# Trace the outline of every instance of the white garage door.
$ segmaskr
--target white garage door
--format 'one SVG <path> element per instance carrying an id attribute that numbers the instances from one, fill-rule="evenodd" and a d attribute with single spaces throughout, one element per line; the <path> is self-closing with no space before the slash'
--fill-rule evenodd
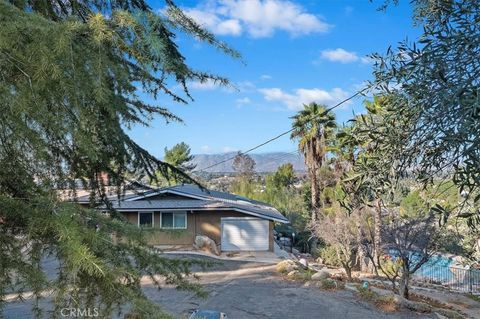
<path id="1" fill-rule="evenodd" d="M 257 218 L 243 217 L 229 217 L 227 218 L 221 218 L 221 247 L 222 251 L 265 251 L 269 249 L 269 221 Z"/>

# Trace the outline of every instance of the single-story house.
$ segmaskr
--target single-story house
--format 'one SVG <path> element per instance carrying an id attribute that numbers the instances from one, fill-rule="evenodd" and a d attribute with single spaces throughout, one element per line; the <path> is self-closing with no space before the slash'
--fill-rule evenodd
<path id="1" fill-rule="evenodd" d="M 149 236 L 150 243 L 154 245 L 164 245 L 192 247 L 197 235 L 207 236 L 215 241 L 222 251 L 273 251 L 273 230 L 274 222 L 283 223 L 288 223 L 287 219 L 275 208 L 265 203 L 228 193 L 205 189 L 192 184 L 185 184 L 166 188 L 150 189 L 144 192 L 125 195 L 121 200 L 112 200 L 113 207 L 129 221 L 141 227 L 151 229 Z"/>

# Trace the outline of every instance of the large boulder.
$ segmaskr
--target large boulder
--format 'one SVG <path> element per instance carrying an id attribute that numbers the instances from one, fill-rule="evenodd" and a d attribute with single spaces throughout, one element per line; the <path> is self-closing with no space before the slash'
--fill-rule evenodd
<path id="1" fill-rule="evenodd" d="M 307 269 L 309 265 L 308 266 L 308 261 L 304 258 L 300 258 L 299 260 L 299 264 L 305 269 Z"/>
<path id="2" fill-rule="evenodd" d="M 327 270 L 323 270 L 323 269 L 319 271 L 312 275 L 311 280 L 314 281 L 318 281 L 323 280 L 329 278 L 330 278 L 330 274 Z"/>
<path id="3" fill-rule="evenodd" d="M 218 256 L 220 255 L 220 252 L 215 241 L 208 237 L 203 235 L 197 235 L 195 238 L 195 242 L 193 246 L 195 250 L 201 250 L 208 251 Z"/>

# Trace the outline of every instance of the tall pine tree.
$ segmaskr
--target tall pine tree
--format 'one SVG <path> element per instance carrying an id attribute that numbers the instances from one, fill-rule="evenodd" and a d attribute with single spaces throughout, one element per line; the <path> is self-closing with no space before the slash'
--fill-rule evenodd
<path id="1" fill-rule="evenodd" d="M 54 306 L 51 317 L 59 317 L 59 309 L 67 306 L 76 308 L 97 307 L 104 318 L 116 309 L 128 309 L 146 318 L 162 317 L 161 313 L 142 293 L 140 283 L 142 276 L 150 276 L 158 285 L 158 275 L 183 288 L 199 288 L 188 280 L 190 262 L 164 258 L 146 245 L 140 230 L 122 220 L 112 211 L 108 214 L 82 208 L 59 197 L 58 189 L 73 189 L 73 196 L 79 180 L 91 193 L 92 202 L 102 201 L 107 204 L 105 180 L 99 177 L 108 172 L 109 184 L 115 186 L 120 197 L 127 176 L 149 176 L 154 179 L 157 171 L 174 175 L 180 179 L 190 179 L 182 171 L 169 164 L 158 160 L 129 137 L 126 130 L 136 124 L 147 125 L 154 116 L 161 116 L 167 121 L 181 120 L 164 107 L 144 102 L 139 93 L 153 96 L 167 95 L 177 102 L 186 103 L 190 98 L 187 82 L 212 80 L 227 85 L 227 79 L 192 69 L 186 63 L 175 41 L 178 33 L 189 34 L 216 47 L 221 51 L 234 57 L 238 54 L 186 16 L 169 0 L 160 14 L 155 12 L 142 0 L 126 1 L 66 1 L 44 0 L 8 1 L 0 0 L 0 294 L 31 290 L 37 299 L 43 291 L 51 290 Z M 54 280 L 47 280 L 41 262 L 42 257 L 49 254 L 59 262 L 58 273 Z M 183 86 L 183 93 L 177 95 L 168 87 Z M 41 309 L 35 305 L 34 314 L 42 316 Z"/>

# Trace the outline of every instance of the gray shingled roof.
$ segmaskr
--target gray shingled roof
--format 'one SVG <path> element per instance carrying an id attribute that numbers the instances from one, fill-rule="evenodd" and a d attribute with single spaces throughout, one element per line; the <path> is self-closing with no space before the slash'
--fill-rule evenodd
<path id="1" fill-rule="evenodd" d="M 120 194 L 121 200 L 125 200 L 131 198 L 144 194 L 157 191 L 158 189 L 152 187 L 135 181 L 130 181 L 126 186 L 123 193 Z M 82 196 L 78 196 L 75 200 L 76 203 L 86 204 L 90 203 L 90 193 Z M 110 201 L 114 201 L 118 200 L 117 188 L 112 189 L 107 197 Z"/>
<path id="2" fill-rule="evenodd" d="M 225 210 L 229 209 L 238 211 L 264 218 L 281 222 L 289 222 L 277 209 L 265 203 L 248 199 L 243 197 L 228 193 L 204 189 L 197 186 L 188 184 L 186 185 L 180 185 L 172 187 L 159 189 L 154 191 L 149 191 L 139 195 L 126 198 L 119 201 L 115 199 L 112 203 L 114 208 L 119 211 L 140 210 L 166 210 L 170 209 L 205 210 Z M 176 199 L 161 199 L 149 200 L 149 197 L 158 194 L 164 194 L 169 193 L 186 196 L 186 198 Z M 189 195 L 197 199 L 188 198 Z"/>
<path id="3" fill-rule="evenodd" d="M 142 194 L 144 194 L 144 192 L 134 192 L 130 191 L 123 194 L 121 194 L 120 197 L 122 201 L 128 199 L 136 197 Z M 81 204 L 86 204 L 90 203 L 90 195 L 83 195 L 85 196 L 80 196 L 74 201 Z M 107 196 L 108 199 L 113 202 L 114 201 L 118 201 L 118 195 L 114 194 L 114 195 Z"/>
<path id="4" fill-rule="evenodd" d="M 254 200 L 241 196 L 225 192 L 218 191 L 214 190 L 210 190 L 205 188 L 200 188 L 199 186 L 191 184 L 184 184 L 171 187 L 160 189 L 156 192 L 166 192 L 171 191 L 200 197 L 204 197 L 213 199 L 217 199 L 226 201 L 239 202 L 248 202 L 248 203 L 271 207 L 269 204 L 262 202 Z M 154 190 L 151 194 L 156 193 Z"/>

